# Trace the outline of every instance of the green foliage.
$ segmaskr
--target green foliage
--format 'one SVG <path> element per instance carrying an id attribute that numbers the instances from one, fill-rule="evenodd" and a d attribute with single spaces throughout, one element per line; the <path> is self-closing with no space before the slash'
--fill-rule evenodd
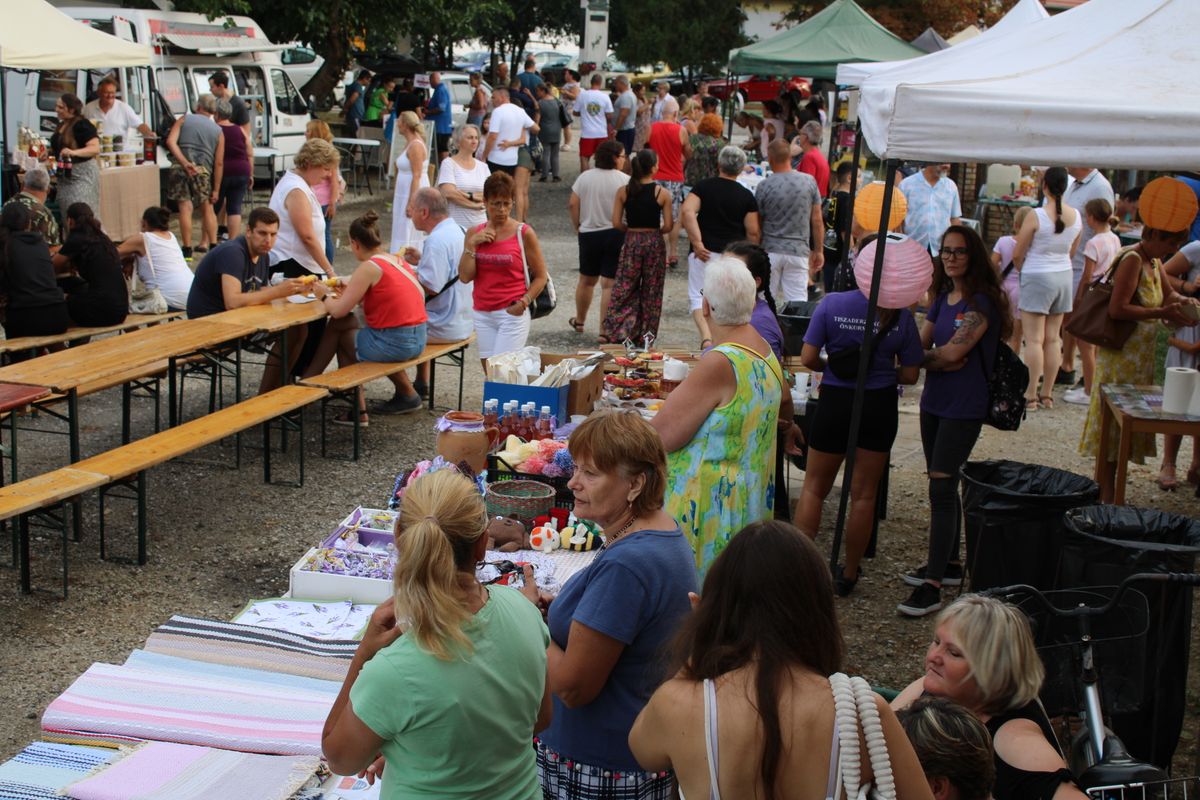
<path id="1" fill-rule="evenodd" d="M 676 69 L 696 72 L 717 69 L 726 63 L 729 50 L 749 43 L 742 33 L 742 25 L 746 18 L 738 0 L 659 0 L 651 7 L 620 2 L 614 3 L 610 28 L 610 41 L 618 58 L 631 66 L 664 62 Z"/>
<path id="2" fill-rule="evenodd" d="M 881 24 L 900 37 L 910 41 L 929 27 L 933 27 L 938 33 L 947 38 L 970 25 L 986 26 L 994 24 L 1015 4 L 1016 0 L 856 0 L 861 7 Z M 791 8 L 785 19 L 792 23 L 802 22 L 828 6 L 833 0 L 792 0 Z"/>
<path id="3" fill-rule="evenodd" d="M 520 58 L 535 30 L 551 36 L 572 36 L 578 38 L 581 32 L 582 16 L 578 0 L 512 0 L 508 2 L 495 3 L 496 8 L 482 15 L 481 23 L 472 34 L 493 46 L 502 60 L 508 60 L 513 76 L 521 70 Z"/>

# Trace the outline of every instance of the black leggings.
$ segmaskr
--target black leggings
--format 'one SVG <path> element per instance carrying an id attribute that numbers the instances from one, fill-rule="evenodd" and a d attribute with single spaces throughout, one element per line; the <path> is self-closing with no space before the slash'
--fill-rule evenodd
<path id="1" fill-rule="evenodd" d="M 921 410 L 920 417 L 920 429 L 923 448 L 930 477 L 929 492 L 931 514 L 929 548 L 926 575 L 928 579 L 940 582 L 950 561 L 957 561 L 960 548 L 961 528 L 961 513 L 958 492 L 960 470 L 967 461 L 981 432 L 982 420 L 965 420 L 944 418 Z M 939 473 L 950 477 L 933 477 L 931 473 Z"/>

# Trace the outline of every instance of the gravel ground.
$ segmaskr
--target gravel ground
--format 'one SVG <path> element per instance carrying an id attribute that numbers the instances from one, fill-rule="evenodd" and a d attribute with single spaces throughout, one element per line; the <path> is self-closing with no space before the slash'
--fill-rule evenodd
<path id="1" fill-rule="evenodd" d="M 288 568 L 354 506 L 383 503 L 399 469 L 432 453 L 434 416 L 425 410 L 404 417 L 374 417 L 364 436 L 364 455 L 358 463 L 320 458 L 316 408 L 308 412 L 306 479 L 304 489 L 267 486 L 262 481 L 256 437 L 248 437 L 241 471 L 232 470 L 230 448 L 216 446 L 157 468 L 149 476 L 150 560 L 143 568 L 99 560 L 95 499 L 85 500 L 85 539 L 68 544 L 71 564 L 70 599 L 58 598 L 58 542 L 55 536 L 34 538 L 35 585 L 45 590 L 28 597 L 17 593 L 15 570 L 4 570 L 9 585 L 0 593 L 0 703 L 0 757 L 7 758 L 39 734 L 38 718 L 47 704 L 93 661 L 119 663 L 173 612 L 228 619 L 251 598 L 276 596 L 288 590 Z M 932 624 L 898 617 L 894 606 L 908 594 L 897 575 L 924 562 L 928 510 L 916 410 L 916 390 L 902 403 L 901 432 L 893 452 L 888 520 L 881 523 L 878 552 L 851 598 L 837 601 L 848 645 L 847 669 L 883 686 L 901 687 L 919 674 Z M 578 166 L 574 152 L 563 154 L 563 183 L 533 184 L 531 221 L 538 233 L 558 289 L 560 309 L 534 324 L 530 342 L 555 353 L 595 344 L 598 323 L 594 305 L 583 336 L 568 328 L 577 268 L 576 244 L 565 208 Z M 1090 474 L 1091 464 L 1075 452 L 1085 409 L 1060 403 L 1055 410 L 1033 413 L 1016 434 L 986 429 L 973 458 L 1010 458 Z M 82 438 L 85 455 L 119 445 L 119 392 L 113 390 L 82 401 Z M 687 311 L 686 274 L 678 269 L 668 276 L 660 344 L 665 347 L 694 347 L 698 338 Z M 1194 515 L 1197 503 L 1190 492 L 1162 493 L 1153 486 L 1151 466 L 1130 468 L 1128 502 Z M 65 441 L 23 434 L 23 477 L 66 464 Z M 119 552 L 133 553 L 132 504 L 118 502 L 110 506 L 110 547 Z M 373 207 L 385 215 L 380 228 L 389 229 L 390 197 L 377 194 L 356 200 L 336 220 L 342 243 L 354 214 Z M 481 375 L 473 352 L 469 354 L 464 407 L 476 408 L 481 401 Z M 1195 714 L 1188 718 L 1179 765 L 1191 770 Z M 135 406 L 135 432 L 148 433 L 154 424 L 148 402 Z M 827 549 L 837 507 L 836 489 L 826 506 L 826 527 L 817 544 Z M 441 370 L 439 405 L 454 403 L 449 371 Z M 296 466 L 295 449 L 278 459 L 279 476 Z M 202 390 L 191 389 L 189 414 L 202 414 Z M 367 391 L 372 398 L 388 397 L 391 385 L 379 381 Z M 337 258 L 338 271 L 347 275 L 354 265 L 347 251 Z M 797 495 L 803 473 L 791 474 L 793 499 Z M 1194 685 L 1188 708 L 1196 708 Z"/>

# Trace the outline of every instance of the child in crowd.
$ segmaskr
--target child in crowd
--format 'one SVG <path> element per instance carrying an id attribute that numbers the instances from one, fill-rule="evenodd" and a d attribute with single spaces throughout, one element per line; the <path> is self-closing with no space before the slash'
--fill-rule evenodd
<path id="1" fill-rule="evenodd" d="M 1102 198 L 1094 198 L 1086 203 L 1084 209 L 1085 221 L 1093 233 L 1084 248 L 1085 266 L 1072 306 L 1078 307 L 1088 286 L 1106 275 L 1116 254 L 1120 249 L 1120 238 L 1111 230 L 1117 221 L 1109 202 Z M 1081 405 L 1089 405 L 1096 362 L 1096 349 L 1095 345 L 1076 339 L 1083 371 L 1083 384 L 1064 392 L 1064 402 Z"/>
<path id="2" fill-rule="evenodd" d="M 1013 332 L 1008 342 L 1011 349 L 1019 355 L 1021 350 L 1022 334 L 1020 314 L 1018 307 L 1020 290 L 1019 275 L 1013 262 L 1013 256 L 1016 245 L 1016 235 L 1027 217 L 1033 210 L 1028 207 L 1021 207 L 1015 212 L 1013 220 L 1013 233 L 999 238 L 993 247 L 992 262 L 1000 276 L 1002 287 L 1008 296 L 1013 315 Z"/>
<path id="3" fill-rule="evenodd" d="M 1200 281 L 1200 241 L 1194 241 L 1181 248 L 1162 268 L 1166 278 L 1177 292 L 1188 297 L 1196 296 Z M 1200 366 L 1200 326 L 1180 327 L 1171 332 L 1165 366 L 1193 368 Z M 1182 440 L 1181 435 L 1165 435 L 1163 462 L 1157 482 L 1163 490 L 1172 490 L 1178 486 L 1176 475 L 1176 459 Z M 1193 449 L 1191 463 L 1185 478 L 1189 484 L 1200 485 L 1200 437 L 1193 437 Z"/>

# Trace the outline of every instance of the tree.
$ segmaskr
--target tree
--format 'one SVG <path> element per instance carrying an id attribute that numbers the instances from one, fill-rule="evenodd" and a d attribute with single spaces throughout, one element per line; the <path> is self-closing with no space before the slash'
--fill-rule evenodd
<path id="1" fill-rule="evenodd" d="M 995 23 L 1015 4 L 1016 0 L 922 0 L 918 2 L 907 2 L 903 0 L 855 0 L 878 22 L 901 38 L 908 40 L 915 38 L 929 26 L 945 37 L 949 37 L 970 25 L 989 26 Z M 784 19 L 792 24 L 802 22 L 825 8 L 833 0 L 792 0 L 792 7 Z"/>
<path id="2" fill-rule="evenodd" d="M 393 42 L 401 32 L 400 24 L 406 17 L 406 10 L 412 0 L 373 0 L 369 3 L 352 0 L 176 0 L 177 10 L 202 12 L 214 19 L 224 18 L 231 14 L 251 15 L 262 27 L 268 38 L 276 42 L 300 41 L 306 43 L 325 59 L 321 68 L 301 91 L 307 96 L 324 97 L 331 93 L 352 61 L 351 41 L 364 36 L 370 45 Z"/>
<path id="3" fill-rule="evenodd" d="M 630 65 L 641 65 L 665 62 L 675 69 L 690 72 L 710 71 L 725 65 L 729 51 L 748 42 L 742 32 L 742 26 L 746 18 L 738 0 L 657 0 L 650 15 L 646 6 L 618 2 L 613 6 L 610 41 L 615 41 L 614 51 L 621 60 Z"/>
<path id="4" fill-rule="evenodd" d="M 553 36 L 557 35 L 578 37 L 581 32 L 581 14 L 578 0 L 513 0 L 499 5 L 492 13 L 484 15 L 479 31 L 486 31 L 479 37 L 489 43 L 491 49 L 510 65 L 511 74 L 515 76 L 522 66 L 520 62 L 534 30 Z"/>

